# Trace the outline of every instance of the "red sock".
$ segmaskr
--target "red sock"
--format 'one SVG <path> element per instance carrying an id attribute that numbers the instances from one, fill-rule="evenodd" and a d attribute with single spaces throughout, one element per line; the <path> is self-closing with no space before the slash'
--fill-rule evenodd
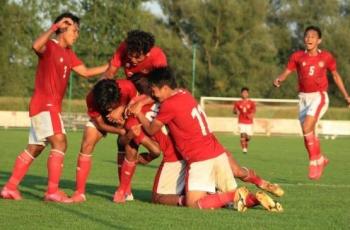
<path id="1" fill-rule="evenodd" d="M 246 198 L 246 205 L 248 208 L 253 207 L 260 204 L 258 200 L 256 198 L 254 194 L 251 193 L 250 192 Z"/>
<path id="2" fill-rule="evenodd" d="M 9 189 L 13 190 L 17 189 L 18 184 L 20 183 L 27 171 L 28 171 L 29 167 L 34 159 L 34 157 L 26 150 L 24 150 L 24 151 L 20 153 L 16 159 L 13 169 L 12 175 L 11 176 L 9 180 L 6 184 L 5 186 Z"/>
<path id="3" fill-rule="evenodd" d="M 126 192 L 131 185 L 131 180 L 135 171 L 136 167 L 136 160 L 135 162 L 131 162 L 125 159 L 122 165 L 121 170 L 121 180 L 120 182 L 119 189 L 125 192 L 126 194 Z"/>
<path id="4" fill-rule="evenodd" d="M 220 208 L 229 203 L 229 202 L 233 202 L 233 197 L 234 199 L 235 192 L 227 192 L 223 193 L 217 193 L 203 197 L 197 201 L 198 207 L 201 209 L 211 209 Z"/>
<path id="5" fill-rule="evenodd" d="M 58 150 L 54 149 L 51 149 L 49 157 L 47 162 L 48 174 L 48 186 L 47 193 L 54 193 L 58 191 L 59 186 L 59 182 L 62 170 L 63 169 L 64 153 Z"/>
<path id="6" fill-rule="evenodd" d="M 319 153 L 320 156 L 321 154 L 320 142 L 317 136 L 314 136 L 314 142 L 315 148 L 316 148 L 318 153 Z"/>
<path id="7" fill-rule="evenodd" d="M 92 158 L 91 160 L 92 155 L 89 155 L 80 153 L 78 156 L 77 166 L 76 171 L 76 191 L 83 194 L 84 193 L 85 193 L 86 182 L 91 168 L 92 162 Z"/>
<path id="8" fill-rule="evenodd" d="M 320 155 L 320 151 L 319 142 L 317 141 L 313 132 L 309 133 L 304 135 L 304 143 L 307 150 L 309 156 L 309 160 L 315 160 L 319 159 Z"/>
<path id="9" fill-rule="evenodd" d="M 261 186 L 263 182 L 263 179 L 257 175 L 255 171 L 254 170 L 243 167 L 246 171 L 247 169 L 247 176 L 241 179 L 245 182 L 248 182 L 258 186 Z"/>

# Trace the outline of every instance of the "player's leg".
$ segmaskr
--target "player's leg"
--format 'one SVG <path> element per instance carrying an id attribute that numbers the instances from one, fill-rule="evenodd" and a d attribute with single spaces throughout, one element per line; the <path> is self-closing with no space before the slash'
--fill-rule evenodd
<path id="1" fill-rule="evenodd" d="M 85 126 L 82 143 L 81 144 L 80 152 L 78 155 L 76 173 L 76 189 L 74 194 L 71 198 L 73 202 L 81 202 L 86 201 L 85 191 L 87 179 L 91 169 L 92 161 L 92 154 L 95 146 L 104 135 L 104 134 L 99 131 L 95 126 L 89 123 Z"/>
<path id="2" fill-rule="evenodd" d="M 189 167 L 187 182 L 186 197 L 186 204 L 188 207 L 204 209 L 213 209 L 222 207 L 233 202 L 238 211 L 246 211 L 245 201 L 247 194 L 245 189 L 239 189 L 235 190 L 236 184 L 232 173 L 226 173 L 231 171 L 226 154 L 224 153 L 217 157 L 203 161 L 191 163 Z M 220 193 L 216 193 L 216 186 L 221 191 Z M 225 171 L 225 173 L 221 173 L 217 170 L 221 169 Z"/>
<path id="3" fill-rule="evenodd" d="M 327 110 L 328 106 L 328 98 L 327 93 L 321 92 L 319 93 L 306 94 L 305 98 L 304 98 L 306 106 L 301 105 L 300 112 L 300 116 L 299 118 L 301 123 L 302 129 L 304 136 L 304 141 L 309 157 L 309 179 L 318 179 L 321 177 L 324 167 L 328 164 L 328 159 L 321 154 L 320 144 L 315 131 L 317 123 Z"/>
<path id="4" fill-rule="evenodd" d="M 184 161 L 176 161 L 174 162 L 162 162 L 159 167 L 155 177 L 153 188 L 152 197 L 152 202 L 158 204 L 170 205 L 175 206 L 185 206 L 185 198 L 184 193 L 185 187 L 185 183 L 186 165 Z"/>
<path id="5" fill-rule="evenodd" d="M 253 184 L 260 188 L 277 196 L 282 196 L 284 193 L 283 189 L 277 184 L 274 184 L 266 180 L 265 180 L 258 175 L 256 174 L 255 170 L 240 166 L 238 162 L 234 159 L 231 153 L 227 152 L 226 152 L 230 166 L 231 169 L 235 178 L 238 178 L 243 181 L 246 182 Z"/>
<path id="6" fill-rule="evenodd" d="M 48 175 L 48 187 L 44 199 L 47 201 L 67 203 L 72 201 L 68 197 L 63 191 L 59 190 L 59 183 L 63 168 L 64 156 L 66 151 L 67 145 L 66 133 L 64 128 L 62 119 L 60 113 L 53 111 L 45 111 L 43 114 L 43 126 L 45 123 L 43 134 L 45 136 L 51 147 L 50 153 L 47 161 Z"/>
<path id="7" fill-rule="evenodd" d="M 34 159 L 41 154 L 41 153 L 45 147 L 45 145 L 35 144 L 28 144 L 26 149 L 21 152 L 17 157 L 13 168 L 12 173 L 8 181 L 5 185 L 1 191 L 1 197 L 5 199 L 21 200 L 22 198 L 20 193 L 18 190 L 18 186 L 19 184 L 22 180 L 29 168 Z"/>
<path id="8" fill-rule="evenodd" d="M 243 153 L 245 154 L 247 153 L 246 140 L 246 135 L 245 133 L 241 133 L 240 136 L 240 142 L 241 148 Z"/>

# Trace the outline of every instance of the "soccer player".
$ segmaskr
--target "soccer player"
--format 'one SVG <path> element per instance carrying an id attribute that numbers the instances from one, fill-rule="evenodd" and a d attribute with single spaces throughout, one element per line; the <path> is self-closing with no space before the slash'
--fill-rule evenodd
<path id="1" fill-rule="evenodd" d="M 124 69 L 125 75 L 127 79 L 131 79 L 131 76 L 136 73 L 141 74 L 146 77 L 150 71 L 155 68 L 160 67 L 167 66 L 167 61 L 166 56 L 160 47 L 155 46 L 155 40 L 154 36 L 150 33 L 144 31 L 138 30 L 133 30 L 128 32 L 127 37 L 123 42 L 121 42 L 110 61 L 109 66 L 104 75 L 109 78 L 113 77 L 121 67 Z M 117 159 L 118 163 L 118 170 L 119 174 L 125 157 L 125 147 L 120 138 L 119 137 L 117 141 L 118 149 Z M 112 112 L 112 116 L 114 117 L 117 122 L 122 122 L 122 114 L 124 110 L 123 107 Z"/>
<path id="2" fill-rule="evenodd" d="M 81 146 L 79 155 L 78 153 L 76 176 L 76 190 L 71 198 L 73 202 L 82 202 L 86 201 L 85 191 L 86 183 L 92 164 L 92 154 L 96 145 L 101 139 L 109 133 L 124 135 L 126 132 L 122 126 L 110 122 L 107 117 L 110 112 L 118 107 L 127 105 L 131 99 L 136 96 L 137 92 L 132 82 L 124 79 L 119 80 L 103 79 L 98 82 L 88 94 L 86 98 L 86 102 L 90 119 L 85 126 L 83 138 Z"/>
<path id="3" fill-rule="evenodd" d="M 246 202 L 249 192 L 246 188 L 238 188 L 232 173 L 227 155 L 223 147 L 217 140 L 208 127 L 205 114 L 193 97 L 188 91 L 177 88 L 176 82 L 169 68 L 159 68 L 152 71 L 148 77 L 151 84 L 153 94 L 161 104 L 158 115 L 150 122 L 141 111 L 142 105 L 131 107 L 130 111 L 136 116 L 142 124 L 144 129 L 149 135 L 153 135 L 160 130 L 163 125 L 167 125 L 169 132 L 173 139 L 176 147 L 186 162 L 188 169 L 186 181 L 186 205 L 193 208 L 208 209 L 219 208 L 233 202 L 238 211 L 245 211 L 247 206 Z M 269 205 L 275 207 L 277 204 L 263 192 L 259 192 L 256 197 L 261 203 L 269 203 Z M 215 192 L 217 188 L 221 193 Z"/>
<path id="4" fill-rule="evenodd" d="M 242 99 L 234 103 L 233 113 L 238 115 L 238 125 L 240 133 L 240 141 L 242 150 L 245 155 L 248 151 L 248 143 L 251 137 L 253 132 L 252 129 L 253 124 L 253 120 L 255 113 L 256 108 L 255 103 L 251 100 L 249 98 L 249 88 L 245 87 L 244 86 L 241 90 L 241 97 Z"/>
<path id="5" fill-rule="evenodd" d="M 328 87 L 327 70 L 331 72 L 335 83 L 344 97 L 346 102 L 350 105 L 350 98 L 344 86 L 342 79 L 337 70 L 336 62 L 332 54 L 327 51 L 319 49 L 322 39 L 321 29 L 315 26 L 310 26 L 305 29 L 304 36 L 304 40 L 305 50 L 295 51 L 290 57 L 286 69 L 275 79 L 273 83 L 275 87 L 280 87 L 281 85 L 293 71 L 297 71 L 299 88 L 299 118 L 304 137 L 304 142 L 309 158 L 309 178 L 313 180 L 318 180 L 322 175 L 324 169 L 329 161 L 320 148 L 320 142 L 315 132 L 316 124 L 327 110 L 329 102 L 327 91 Z"/>
<path id="6" fill-rule="evenodd" d="M 87 78 L 103 73 L 107 69 L 107 65 L 92 68 L 88 68 L 78 58 L 71 48 L 79 36 L 79 27 L 80 19 L 76 16 L 70 13 L 63 13 L 56 18 L 51 28 L 41 34 L 34 42 L 32 47 L 39 59 L 36 75 L 35 86 L 34 92 L 30 102 L 29 114 L 31 122 L 31 126 L 29 134 L 29 143 L 16 159 L 12 174 L 8 181 L 3 188 L 1 192 L 1 198 L 17 200 L 23 199 L 17 187 L 26 173 L 34 159 L 42 152 L 47 144 L 50 144 L 51 148 L 47 163 L 48 171 L 48 186 L 44 198 L 46 201 L 61 202 L 69 202 L 70 200 L 64 192 L 59 189 L 59 182 L 63 166 L 64 157 L 67 146 L 65 131 L 61 116 L 61 105 L 66 89 L 71 70 L 73 70 L 81 76 Z M 56 34 L 55 39 L 51 39 L 52 34 Z"/>
<path id="7" fill-rule="evenodd" d="M 174 147 L 171 139 L 167 134 L 167 129 L 163 126 L 161 130 L 156 133 L 151 137 L 146 134 L 140 129 L 138 119 L 132 116 L 129 116 L 125 124 L 125 128 L 129 131 L 127 135 L 133 138 L 133 143 L 126 146 L 126 158 L 122 164 L 120 186 L 115 194 L 114 201 L 117 203 L 124 203 L 128 186 L 130 186 L 133 174 L 134 174 L 137 162 L 144 164 L 148 163 L 163 153 L 163 159 L 161 164 L 158 169 L 153 188 L 152 197 L 152 201 L 156 203 L 172 205 L 183 205 L 184 201 L 184 190 L 185 164 L 181 156 Z M 142 111 L 149 120 L 152 120 L 158 112 L 159 108 L 159 104 L 150 99 L 151 92 L 151 88 L 146 77 L 139 74 L 133 74 L 132 79 L 140 95 L 136 97 L 132 100 L 131 104 L 139 103 L 143 102 Z M 138 146 L 141 144 L 147 147 L 148 143 L 154 141 L 158 144 L 160 149 L 159 153 L 153 152 L 137 154 Z"/>

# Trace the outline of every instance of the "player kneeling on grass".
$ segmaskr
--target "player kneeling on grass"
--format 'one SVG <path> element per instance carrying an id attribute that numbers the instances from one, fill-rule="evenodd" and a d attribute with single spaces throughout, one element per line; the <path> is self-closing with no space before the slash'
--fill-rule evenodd
<path id="1" fill-rule="evenodd" d="M 238 124 L 240 135 L 240 141 L 242 150 L 245 155 L 248 151 L 248 143 L 253 132 L 253 120 L 255 112 L 255 107 L 256 109 L 255 103 L 249 99 L 249 90 L 246 86 L 241 89 L 241 97 L 242 99 L 234 103 L 233 113 L 238 115 Z"/>
<path id="2" fill-rule="evenodd" d="M 78 155 L 76 175 L 76 190 L 72 198 L 73 202 L 82 202 L 86 200 L 85 193 L 86 182 L 91 168 L 92 161 L 91 157 L 95 146 L 101 139 L 109 133 L 120 135 L 124 135 L 126 131 L 122 128 L 122 124 L 112 123 L 108 120 L 107 116 L 111 113 L 111 111 L 120 107 L 124 107 L 129 103 L 130 99 L 136 96 L 137 92 L 132 82 L 128 80 L 120 80 L 102 79 L 93 88 L 91 92 L 87 95 L 86 100 L 88 110 L 88 114 L 90 118 L 85 127 L 79 155 Z"/>
<path id="3" fill-rule="evenodd" d="M 296 51 L 291 55 L 286 68 L 283 73 L 276 78 L 273 83 L 275 87 L 280 87 L 282 82 L 286 80 L 291 73 L 296 70 L 298 74 L 299 92 L 299 118 L 304 136 L 305 147 L 308 153 L 309 159 L 309 172 L 308 177 L 313 180 L 318 180 L 322 175 L 324 169 L 328 163 L 328 159 L 322 152 L 320 148 L 320 142 L 315 132 L 316 126 L 318 122 L 325 113 L 328 108 L 329 101 L 327 92 L 328 88 L 327 69 L 331 72 L 335 83 L 343 95 L 347 103 L 350 104 L 350 98 L 346 90 L 341 77 L 337 71 L 336 62 L 332 54 L 324 50 L 319 49 L 322 39 L 322 34 L 320 28 L 313 26 L 305 28 L 304 37 L 305 50 Z"/>
<path id="4" fill-rule="evenodd" d="M 159 131 L 163 125 L 167 125 L 169 132 L 173 139 L 176 147 L 186 162 L 188 169 L 186 181 L 186 205 L 193 208 L 208 209 L 219 208 L 233 202 L 235 208 L 239 211 L 245 211 L 247 207 L 247 198 L 250 192 L 244 187 L 238 188 L 232 173 L 227 155 L 223 147 L 208 128 L 205 114 L 193 97 L 188 91 L 177 88 L 176 82 L 171 71 L 167 68 L 159 68 L 152 71 L 149 78 L 152 88 L 153 95 L 157 98 L 160 103 L 160 111 L 151 123 L 141 111 L 142 105 L 135 106 L 129 109 L 141 122 L 144 129 L 149 135 L 153 135 Z M 270 203 L 267 207 L 277 207 L 281 210 L 282 208 L 269 197 L 265 193 L 261 192 L 262 195 L 257 196 L 258 199 L 265 199 L 267 202 L 261 201 L 259 203 Z M 220 192 L 216 193 L 217 188 Z"/>
<path id="5" fill-rule="evenodd" d="M 17 157 L 11 177 L 4 187 L 1 192 L 1 197 L 7 199 L 21 200 L 21 195 L 17 188 L 33 161 L 44 149 L 48 142 L 51 146 L 50 154 L 47 162 L 48 172 L 48 187 L 45 196 L 45 201 L 64 202 L 70 202 L 70 200 L 64 192 L 59 190 L 59 183 L 62 170 L 64 157 L 67 146 L 65 131 L 61 116 L 61 107 L 71 70 L 86 78 L 103 73 L 107 69 L 108 65 L 92 68 L 88 68 L 78 58 L 71 48 L 79 36 L 79 18 L 70 13 L 64 13 L 57 17 L 54 23 L 50 29 L 40 35 L 34 42 L 32 47 L 39 59 L 36 75 L 35 88 L 30 104 L 29 113 L 31 121 L 31 126 L 29 136 L 29 143 L 26 149 Z M 54 32 L 56 35 L 55 39 L 50 39 Z"/>

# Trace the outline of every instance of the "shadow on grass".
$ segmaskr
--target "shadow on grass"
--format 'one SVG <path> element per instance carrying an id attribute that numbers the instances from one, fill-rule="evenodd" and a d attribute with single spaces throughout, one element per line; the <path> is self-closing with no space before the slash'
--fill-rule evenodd
<path id="1" fill-rule="evenodd" d="M 27 174 L 24 179 L 20 185 L 21 191 L 25 199 L 29 199 L 42 200 L 46 189 L 47 183 L 47 178 L 42 176 L 33 175 Z M 120 229 L 131 229 L 124 226 L 117 225 L 114 223 L 97 217 L 92 214 L 83 212 L 78 209 L 74 208 L 77 205 L 66 204 L 62 204 L 50 202 L 50 206 L 70 214 L 75 215 L 81 218 L 92 220 L 104 226 L 109 228 Z M 113 196 L 116 189 L 115 186 L 95 184 L 93 183 L 87 183 L 87 196 L 94 195 L 102 198 L 108 200 L 108 202 L 112 202 Z M 140 201 L 150 203 L 151 199 L 151 191 L 136 189 L 134 189 L 133 192 L 135 198 Z M 75 181 L 63 179 L 60 182 L 60 188 L 67 190 L 74 190 L 75 186 Z M 10 177 L 11 173 L 9 172 L 0 171 L 1 188 L 5 182 Z"/>
<path id="2" fill-rule="evenodd" d="M 43 199 L 43 196 L 46 190 L 47 182 L 47 177 L 27 174 L 18 187 L 26 189 L 22 192 L 24 196 L 28 196 L 35 199 Z M 110 201 L 113 199 L 114 192 L 116 191 L 116 186 L 96 184 L 94 183 L 87 183 L 86 188 L 86 196 L 94 195 Z M 151 202 L 151 191 L 137 189 L 133 189 L 133 194 L 136 199 L 145 202 Z M 64 179 L 60 180 L 60 189 L 69 189 L 74 191 L 75 187 L 75 181 Z M 10 177 L 11 173 L 9 172 L 0 171 L 0 178 L 3 180 L 2 184 L 6 183 L 7 179 Z M 35 190 L 43 194 L 41 197 L 38 193 L 27 191 L 30 190 Z"/>

